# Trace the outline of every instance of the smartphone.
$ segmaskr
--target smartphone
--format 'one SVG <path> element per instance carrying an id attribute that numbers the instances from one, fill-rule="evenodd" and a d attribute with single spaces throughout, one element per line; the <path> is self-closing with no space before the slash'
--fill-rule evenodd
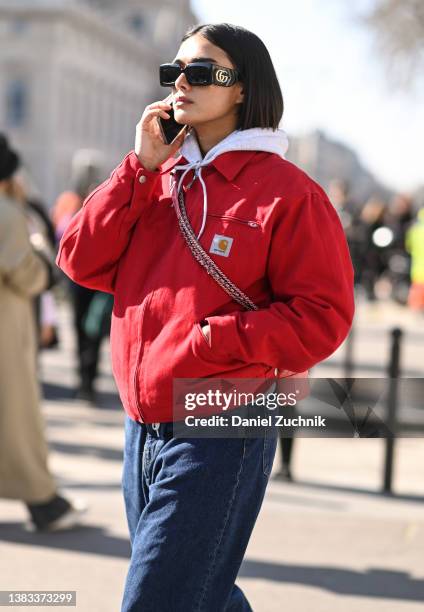
<path id="1" fill-rule="evenodd" d="M 163 139 L 166 144 L 170 144 L 175 138 L 182 129 L 183 129 L 184 125 L 176 122 L 174 118 L 174 110 L 171 106 L 171 109 L 165 111 L 170 115 L 170 119 L 165 119 L 161 117 L 157 118 Z"/>

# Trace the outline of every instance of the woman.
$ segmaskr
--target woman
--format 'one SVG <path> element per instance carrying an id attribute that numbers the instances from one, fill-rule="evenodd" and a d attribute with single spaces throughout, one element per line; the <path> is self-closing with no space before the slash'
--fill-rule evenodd
<path id="1" fill-rule="evenodd" d="M 110 294 L 98 292 L 70 281 L 66 287 L 73 313 L 73 324 L 76 341 L 76 358 L 78 374 L 78 386 L 75 391 L 75 398 L 87 401 L 93 405 L 97 405 L 97 396 L 95 388 L 95 383 L 98 373 L 102 340 L 109 332 L 110 320 L 113 298 Z M 80 156 L 80 162 L 74 166 L 79 169 L 74 171 L 74 189 L 60 194 L 52 210 L 52 220 L 57 241 L 59 242 L 70 220 L 81 207 L 86 197 L 99 183 L 100 166 L 91 159 L 82 160 Z M 87 329 L 87 320 L 92 322 L 91 329 Z M 76 162 L 78 158 L 78 152 L 74 157 Z"/>
<path id="2" fill-rule="evenodd" d="M 25 503 L 30 515 L 26 528 L 32 531 L 56 531 L 76 525 L 86 508 L 82 502 L 72 502 L 58 493 L 56 482 L 48 467 L 48 449 L 44 433 L 44 426 L 39 403 L 39 389 L 36 367 L 36 333 L 33 298 L 51 286 L 54 280 L 53 261 L 49 264 L 49 248 L 39 233 L 29 236 L 25 201 L 21 186 L 14 176 L 20 164 L 19 156 L 10 147 L 6 137 L 0 133 L 0 344 L 1 348 L 0 369 L 0 498 L 20 499 Z"/>
<path id="3" fill-rule="evenodd" d="M 331 354 L 347 335 L 353 315 L 353 273 L 345 239 L 336 213 L 320 186 L 282 157 L 287 147 L 285 133 L 277 129 L 283 110 L 282 96 L 269 53 L 258 37 L 242 28 L 226 24 L 196 26 L 185 35 L 174 62 L 183 69 L 195 61 L 206 62 L 202 72 L 165 67 L 160 74 L 171 85 L 176 122 L 187 126 L 170 145 L 163 144 L 157 118 L 168 118 L 171 105 L 161 100 L 147 106 L 137 127 L 135 147 L 105 182 L 89 197 L 69 225 L 60 246 L 57 264 L 76 282 L 114 294 L 111 342 L 113 370 L 126 413 L 123 487 L 133 551 L 121 609 L 126 612 L 252 610 L 243 593 L 234 583 L 261 505 L 275 453 L 276 440 L 260 438 L 180 438 L 172 437 L 172 379 L 177 378 L 236 377 L 273 378 L 275 370 L 300 373 Z M 225 273 L 259 308 L 248 311 L 231 299 L 194 258 L 179 229 L 175 210 L 177 193 L 184 193 L 188 218 L 202 246 Z"/>

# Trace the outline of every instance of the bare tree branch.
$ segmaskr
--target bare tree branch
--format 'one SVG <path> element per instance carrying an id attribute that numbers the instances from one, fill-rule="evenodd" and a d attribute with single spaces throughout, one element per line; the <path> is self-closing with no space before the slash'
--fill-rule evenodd
<path id="1" fill-rule="evenodd" d="M 388 79 L 392 84 L 405 88 L 413 88 L 417 77 L 422 77 L 424 65 L 424 0 L 376 0 L 375 5 L 369 13 L 363 16 L 363 22 L 375 32 L 377 46 L 383 57 L 388 71 Z"/>

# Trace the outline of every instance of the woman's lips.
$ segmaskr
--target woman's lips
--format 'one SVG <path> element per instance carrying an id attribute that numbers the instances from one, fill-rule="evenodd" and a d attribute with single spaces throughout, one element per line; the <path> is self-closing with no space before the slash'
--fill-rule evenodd
<path id="1" fill-rule="evenodd" d="M 174 102 L 175 106 L 179 106 L 187 104 L 192 104 L 193 102 L 189 100 L 185 99 L 179 99 Z"/>

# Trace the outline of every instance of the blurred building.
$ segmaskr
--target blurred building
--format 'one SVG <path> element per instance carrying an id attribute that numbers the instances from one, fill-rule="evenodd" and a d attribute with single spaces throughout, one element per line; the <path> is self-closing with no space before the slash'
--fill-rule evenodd
<path id="1" fill-rule="evenodd" d="M 389 198 L 392 192 L 375 178 L 361 163 L 356 153 L 345 144 L 331 140 L 322 132 L 318 130 L 304 136 L 296 138 L 291 138 L 287 158 L 294 163 L 298 165 L 313 177 L 324 189 L 328 189 L 330 181 L 335 178 L 347 181 L 350 187 L 350 193 L 351 199 L 359 204 L 363 204 L 371 195 L 377 195 L 383 198 Z"/>
<path id="2" fill-rule="evenodd" d="M 72 162 L 75 152 L 82 149 L 92 152 L 96 160 L 101 160 L 103 174 L 107 175 L 133 145 L 136 125 L 146 105 L 167 95 L 168 91 L 158 86 L 158 65 L 174 57 L 182 35 L 189 25 L 196 23 L 196 17 L 191 13 L 189 0 L 123 0 L 116 2 L 108 0 L 0 0 L 0 129 L 7 132 L 13 144 L 22 154 L 30 173 L 44 198 L 51 204 L 61 191 L 70 187 Z"/>
<path id="3" fill-rule="evenodd" d="M 131 33 L 138 39 L 142 38 L 146 43 L 161 51 L 162 55 L 172 60 L 175 55 L 180 40 L 188 25 L 198 22 L 190 9 L 190 2 L 186 0 L 127 0 L 123 1 L 111 0 L 84 0 L 93 7 L 100 10 L 113 26 Z"/>

